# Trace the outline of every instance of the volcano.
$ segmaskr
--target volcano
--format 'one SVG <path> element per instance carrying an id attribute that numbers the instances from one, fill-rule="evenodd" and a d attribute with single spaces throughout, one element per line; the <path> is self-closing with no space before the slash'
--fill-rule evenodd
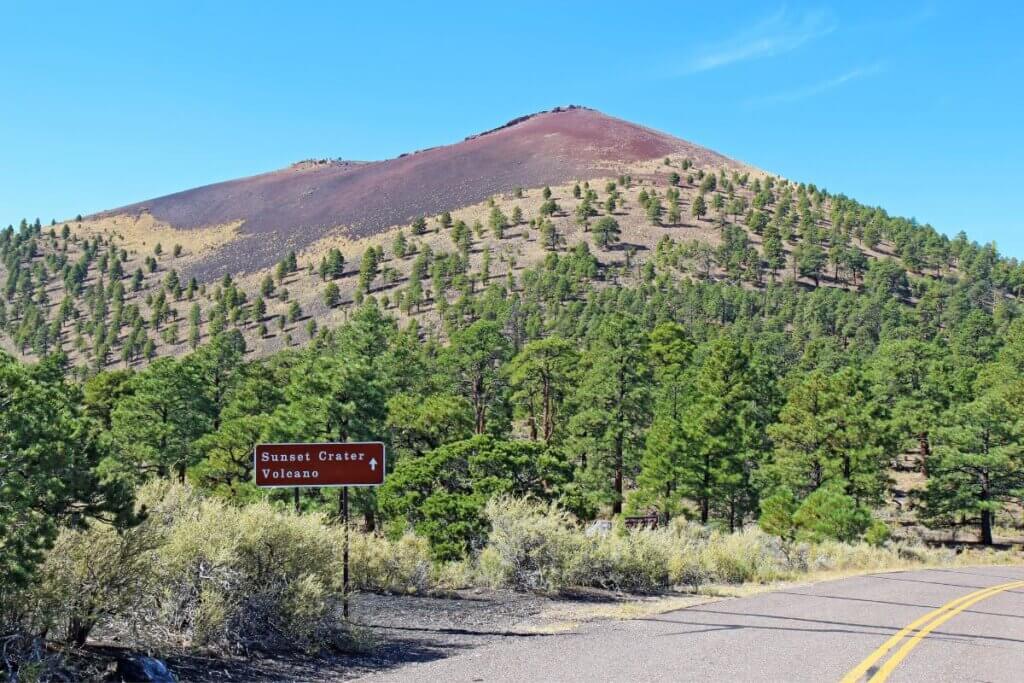
<path id="1" fill-rule="evenodd" d="M 489 196 L 513 191 L 516 187 L 533 187 L 614 175 L 631 163 L 673 155 L 684 155 L 705 166 L 739 166 L 726 157 L 681 139 L 583 107 L 571 106 L 520 117 L 502 126 L 457 142 L 375 162 L 333 161 L 305 161 L 280 170 L 191 189 L 107 211 L 95 217 L 149 214 L 156 220 L 178 230 L 190 231 L 239 222 L 240 238 L 206 255 L 190 269 L 192 275 L 208 280 L 226 273 L 250 272 L 274 265 L 288 250 L 299 250 L 339 230 L 356 240 L 424 215 L 429 216 L 486 200 Z"/>

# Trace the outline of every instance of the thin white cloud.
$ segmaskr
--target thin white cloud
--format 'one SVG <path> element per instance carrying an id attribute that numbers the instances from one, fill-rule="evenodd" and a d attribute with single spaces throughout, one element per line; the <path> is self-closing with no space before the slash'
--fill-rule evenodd
<path id="1" fill-rule="evenodd" d="M 718 43 L 702 45 L 682 69 L 683 74 L 699 73 L 739 62 L 777 56 L 794 50 L 811 41 L 829 34 L 836 29 L 837 24 L 830 14 L 821 10 L 807 11 L 798 16 L 791 16 L 784 7 L 772 15 Z"/>
<path id="2" fill-rule="evenodd" d="M 805 86 L 749 99 L 744 103 L 749 107 L 756 107 L 795 102 L 806 99 L 839 87 L 849 82 L 878 74 L 884 69 L 884 65 L 879 63 L 858 67 L 837 76 Z"/>

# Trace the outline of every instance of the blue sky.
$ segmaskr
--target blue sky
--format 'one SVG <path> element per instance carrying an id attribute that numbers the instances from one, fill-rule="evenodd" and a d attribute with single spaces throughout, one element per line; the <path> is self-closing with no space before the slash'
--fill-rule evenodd
<path id="1" fill-rule="evenodd" d="M 1024 211 L 1018 198 L 1024 185 L 1023 47 L 1020 33 L 1024 11 L 1016 4 L 987 3 L 981 11 L 962 3 L 846 3 L 842 5 L 749 3 L 531 3 L 447 3 L 286 3 L 11 3 L 0 4 L 3 41 L 0 64 L 0 225 L 91 212 L 207 183 L 268 170 L 308 157 L 380 158 L 452 141 L 532 111 L 575 102 L 669 132 L 774 172 L 829 188 L 954 233 L 962 229 L 979 242 L 995 240 L 1004 253 L 1024 258 Z"/>

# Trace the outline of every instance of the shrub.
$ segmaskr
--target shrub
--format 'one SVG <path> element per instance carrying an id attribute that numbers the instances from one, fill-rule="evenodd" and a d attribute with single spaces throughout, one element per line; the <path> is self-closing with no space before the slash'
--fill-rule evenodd
<path id="1" fill-rule="evenodd" d="M 859 505 L 849 496 L 830 486 L 824 486 L 811 493 L 803 502 L 793 515 L 793 521 L 798 530 L 798 538 L 813 542 L 818 542 L 830 539 L 845 541 L 852 541 L 862 536 L 871 522 L 870 513 Z"/>
<path id="2" fill-rule="evenodd" d="M 406 533 L 395 542 L 376 535 L 353 533 L 350 539 L 350 558 L 353 588 L 400 593 L 422 592 L 430 588 L 432 567 L 429 544 L 425 538 Z"/>
<path id="3" fill-rule="evenodd" d="M 33 593 L 38 603 L 38 613 L 45 616 L 44 628 L 56 630 L 69 644 L 83 645 L 91 631 L 102 619 L 116 615 L 143 614 L 155 606 L 158 586 L 156 550 L 167 540 L 169 525 L 182 508 L 194 500 L 183 487 L 170 486 L 162 482 L 150 482 L 138 492 L 137 512 L 146 516 L 139 525 L 120 531 L 106 523 L 96 522 L 83 529 L 63 531 L 46 559 Z"/>
<path id="4" fill-rule="evenodd" d="M 796 499 L 792 491 L 787 488 L 784 488 L 761 500 L 760 505 L 761 513 L 759 519 L 759 526 L 767 533 L 790 539 L 795 536 L 796 529 L 793 517 L 797 507 Z"/>
<path id="5" fill-rule="evenodd" d="M 713 573 L 704 554 L 699 552 L 676 552 L 670 558 L 668 568 L 670 581 L 674 585 L 681 585 L 688 586 L 694 591 L 698 591 L 702 585 L 713 580 Z"/>
<path id="6" fill-rule="evenodd" d="M 634 592 L 652 592 L 669 586 L 669 559 L 672 553 L 672 538 L 663 530 L 640 530 L 632 532 L 613 533 L 598 537 L 584 566 L 584 570 L 579 576 L 581 584 L 598 587 Z"/>
<path id="7" fill-rule="evenodd" d="M 790 569 L 780 538 L 766 534 L 756 527 L 748 527 L 742 531 L 730 534 L 715 533 L 710 537 L 704 550 L 706 557 L 705 561 L 715 582 L 723 583 L 766 582 L 783 578 Z"/>
<path id="8" fill-rule="evenodd" d="M 500 497 L 491 500 L 484 511 L 491 528 L 486 549 L 480 556 L 481 569 L 491 585 L 505 586 L 520 590 L 558 591 L 576 582 L 585 554 L 585 538 L 576 527 L 573 518 L 554 504 L 545 505 L 523 498 Z"/>
<path id="9" fill-rule="evenodd" d="M 867 529 L 867 542 L 852 543 L 828 539 L 817 542 L 790 542 L 752 526 L 736 533 L 726 533 L 676 518 L 669 526 L 653 530 L 583 532 L 574 517 L 559 506 L 527 499 L 503 497 L 490 501 L 485 511 L 491 529 L 486 547 L 476 556 L 477 580 L 490 586 L 551 592 L 578 585 L 636 592 L 650 592 L 684 585 L 696 590 L 709 583 L 732 584 L 786 580 L 811 571 L 849 571 L 882 569 L 918 564 L 951 564 L 957 557 L 952 551 L 927 549 L 923 546 L 886 543 L 888 531 L 878 520 Z"/>
<path id="10" fill-rule="evenodd" d="M 171 623 L 184 624 L 184 629 L 197 643 L 234 649 L 295 647 L 311 648 L 331 637 L 332 625 L 331 605 L 340 597 L 340 530 L 328 526 L 320 514 L 298 515 L 276 511 L 268 503 L 257 503 L 238 509 L 214 500 L 203 500 L 192 513 L 175 520 L 167 542 L 159 551 L 161 579 L 169 598 L 163 604 L 169 606 Z"/>
<path id="11" fill-rule="evenodd" d="M 864 534 L 864 542 L 877 546 L 884 544 L 891 536 L 891 532 L 887 524 L 878 519 L 872 521 L 868 528 Z"/>

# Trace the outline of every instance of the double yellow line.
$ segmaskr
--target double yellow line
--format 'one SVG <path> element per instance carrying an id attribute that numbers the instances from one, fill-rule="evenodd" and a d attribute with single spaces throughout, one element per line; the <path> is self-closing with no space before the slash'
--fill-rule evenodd
<path id="1" fill-rule="evenodd" d="M 842 683 L 857 683 L 884 657 L 894 648 L 902 642 L 902 646 L 870 677 L 869 683 L 880 683 L 886 680 L 892 672 L 920 642 L 928 634 L 961 612 L 979 602 L 1004 591 L 1024 587 L 1024 581 L 1015 581 L 979 590 L 951 601 L 914 621 L 896 633 L 852 670 L 842 679 Z M 912 636 L 907 638 L 913 631 L 918 631 Z"/>

